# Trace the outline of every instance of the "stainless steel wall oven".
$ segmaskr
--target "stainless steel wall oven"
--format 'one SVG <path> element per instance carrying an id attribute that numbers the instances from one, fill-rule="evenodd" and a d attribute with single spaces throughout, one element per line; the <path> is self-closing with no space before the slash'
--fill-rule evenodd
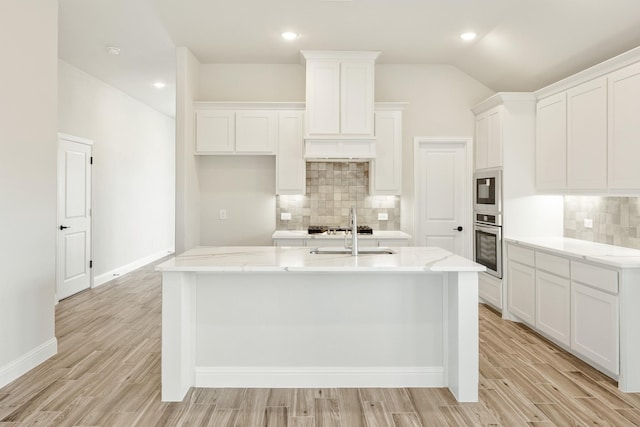
<path id="1" fill-rule="evenodd" d="M 502 278 L 502 237 L 501 214 L 480 213 L 476 212 L 474 226 L 474 261 L 487 267 L 487 273 L 492 275 L 498 278 Z"/>

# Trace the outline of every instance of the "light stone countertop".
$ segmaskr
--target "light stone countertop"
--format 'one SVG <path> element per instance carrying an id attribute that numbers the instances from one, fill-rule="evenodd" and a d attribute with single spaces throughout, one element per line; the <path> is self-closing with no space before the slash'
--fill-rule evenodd
<path id="1" fill-rule="evenodd" d="M 640 250 L 629 248 L 605 244 L 563 237 L 506 237 L 504 241 L 520 244 L 566 256 L 607 265 L 619 268 L 640 268 Z"/>
<path id="2" fill-rule="evenodd" d="M 340 232 L 332 235 L 326 233 L 316 234 L 310 234 L 305 230 L 278 230 L 273 233 L 272 238 L 275 239 L 344 239 L 344 232 Z M 381 240 L 390 239 L 388 240 L 397 239 L 410 239 L 411 235 L 398 230 L 374 230 L 372 235 L 364 234 L 358 234 L 358 239 L 376 239 Z"/>
<path id="3" fill-rule="evenodd" d="M 432 247 L 393 247 L 394 254 L 364 254 L 354 257 L 349 254 L 311 254 L 309 248 L 264 246 L 254 247 L 198 247 L 187 251 L 157 266 L 155 270 L 163 272 L 308 272 L 452 272 L 476 272 L 485 271 L 485 267 L 470 260 L 453 254 L 440 248 Z"/>

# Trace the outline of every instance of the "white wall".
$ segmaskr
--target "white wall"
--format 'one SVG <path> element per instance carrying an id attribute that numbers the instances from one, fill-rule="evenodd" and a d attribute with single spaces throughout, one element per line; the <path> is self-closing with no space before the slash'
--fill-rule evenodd
<path id="1" fill-rule="evenodd" d="M 201 224 L 201 244 L 214 246 L 253 245 L 272 245 L 271 236 L 276 227 L 275 208 L 275 156 L 198 156 L 198 179 L 200 184 Z M 227 210 L 227 220 L 219 220 L 219 209 Z"/>
<path id="2" fill-rule="evenodd" d="M 200 244 L 200 194 L 196 164 L 196 160 L 193 154 L 195 150 L 194 129 L 194 114 L 193 103 L 197 95 L 199 80 L 200 64 L 193 54 L 186 48 L 178 46 L 176 54 L 177 62 L 176 95 L 177 108 L 176 115 L 176 161 L 175 165 L 176 181 L 176 226 L 175 230 L 176 248 L 176 253 L 181 253 L 188 249 Z"/>
<path id="3" fill-rule="evenodd" d="M 65 62 L 59 61 L 59 131 L 65 133 L 93 140 L 93 259 L 95 283 L 99 284 L 111 279 L 114 273 L 129 270 L 128 266 L 136 266 L 160 257 L 174 250 L 175 186 L 175 121 L 129 96 Z"/>
<path id="4" fill-rule="evenodd" d="M 414 201 L 413 140 L 415 136 L 428 137 L 474 137 L 474 116 L 470 108 L 495 93 L 488 88 L 455 67 L 448 65 L 409 65 L 405 64 L 391 65 L 378 64 L 376 68 L 375 101 L 405 101 L 409 103 L 403 114 L 403 188 L 401 202 L 401 218 L 402 230 L 412 235 L 414 234 Z"/>
<path id="5" fill-rule="evenodd" d="M 57 348 L 54 332 L 55 255 L 56 224 L 57 59 L 57 2 L 49 0 L 3 0 L 0 10 L 0 45 L 3 57 L 0 73 L 0 141 L 2 152 L 0 159 L 0 222 L 3 227 L 0 244 L 0 388 L 55 353 Z"/>
<path id="6" fill-rule="evenodd" d="M 410 102 L 404 113 L 402 229 L 413 234 L 413 137 L 418 136 L 436 137 L 447 136 L 461 136 L 474 137 L 474 118 L 470 108 L 491 95 L 492 91 L 456 68 L 448 65 L 376 65 L 376 101 L 405 101 Z M 197 99 L 203 101 L 305 101 L 305 66 L 294 64 L 207 64 L 201 66 Z M 211 193 L 215 188 L 208 186 L 206 197 L 201 200 L 201 235 L 210 237 L 216 234 L 217 222 L 206 220 L 220 204 Z M 250 206 L 262 215 L 273 217 L 276 211 L 265 210 L 271 205 L 264 200 L 264 187 L 252 188 L 248 179 L 241 188 L 235 183 L 236 189 L 247 195 L 247 199 L 260 201 Z M 226 169 L 218 172 L 215 178 L 223 182 L 232 182 L 235 178 L 236 170 Z M 259 237 L 268 233 L 266 227 L 272 227 L 271 221 L 261 221 L 263 229 L 255 229 L 255 245 L 262 241 Z M 238 204 L 229 199 L 226 208 L 232 210 L 249 209 L 243 199 L 238 198 Z M 241 224 L 236 225 L 229 222 L 225 231 L 232 235 L 242 235 Z M 268 169 L 264 173 L 270 177 L 273 172 Z"/>

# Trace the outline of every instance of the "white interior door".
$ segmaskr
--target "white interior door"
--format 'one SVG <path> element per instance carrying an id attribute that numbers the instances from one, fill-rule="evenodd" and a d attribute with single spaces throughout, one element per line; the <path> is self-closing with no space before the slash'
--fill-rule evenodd
<path id="1" fill-rule="evenodd" d="M 471 215 L 472 200 L 471 191 L 471 178 L 470 139 L 447 139 L 415 138 L 414 151 L 415 205 L 416 246 L 424 246 L 439 247 L 467 258 L 471 257 L 472 226 Z"/>
<path id="2" fill-rule="evenodd" d="M 57 286 L 56 295 L 59 300 L 91 287 L 91 158 L 92 148 L 91 141 L 65 135 L 59 135 L 58 149 L 58 222 L 57 257 Z"/>

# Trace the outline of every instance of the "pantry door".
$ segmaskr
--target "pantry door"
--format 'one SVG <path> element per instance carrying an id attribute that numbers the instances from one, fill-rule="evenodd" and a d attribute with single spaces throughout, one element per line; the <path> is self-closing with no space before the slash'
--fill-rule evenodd
<path id="1" fill-rule="evenodd" d="M 91 181 L 92 146 L 91 141 L 59 133 L 58 146 L 58 167 L 57 190 L 58 219 L 56 296 L 58 300 L 68 297 L 90 287 L 92 282 L 91 269 Z"/>
<path id="2" fill-rule="evenodd" d="M 471 138 L 431 138 L 415 137 L 414 142 L 414 160 L 415 222 L 416 246 L 440 247 L 463 257 L 472 258 L 472 202 L 471 183 L 472 179 Z"/>

